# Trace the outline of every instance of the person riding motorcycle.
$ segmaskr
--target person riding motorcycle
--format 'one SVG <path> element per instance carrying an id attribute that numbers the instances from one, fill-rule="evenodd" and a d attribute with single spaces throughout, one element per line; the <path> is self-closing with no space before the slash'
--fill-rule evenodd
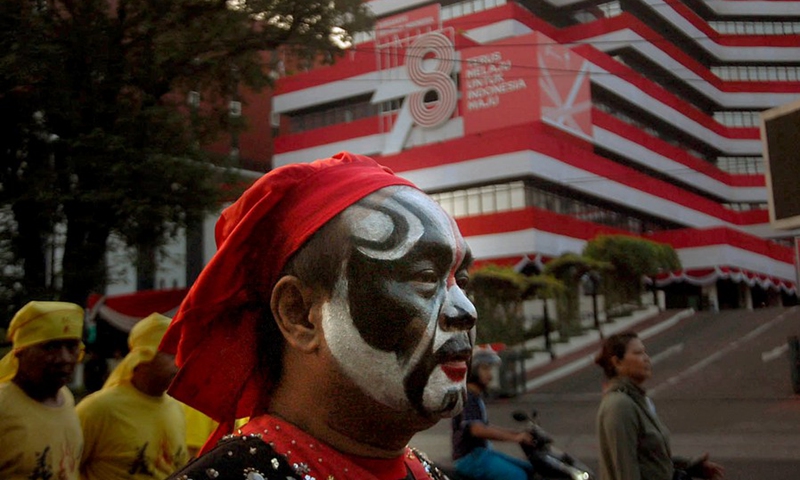
<path id="1" fill-rule="evenodd" d="M 456 473 L 478 480 L 492 480 L 500 478 L 514 480 L 526 480 L 533 469 L 532 465 L 527 461 L 504 454 L 493 449 L 490 441 L 512 442 L 532 445 L 534 441 L 530 432 L 521 432 L 495 426 L 489 424 L 486 408 L 483 398 L 493 377 L 493 366 L 501 364 L 501 360 L 498 354 L 490 348 L 478 348 L 473 353 L 467 384 L 468 395 L 464 410 L 452 419 L 452 456 Z"/>

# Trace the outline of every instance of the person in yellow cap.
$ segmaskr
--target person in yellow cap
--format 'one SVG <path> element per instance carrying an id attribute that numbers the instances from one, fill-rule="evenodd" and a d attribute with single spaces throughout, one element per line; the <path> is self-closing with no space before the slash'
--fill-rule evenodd
<path id="1" fill-rule="evenodd" d="M 165 478 L 188 461 L 185 418 L 180 403 L 165 393 L 177 370 L 173 356 L 156 350 L 170 322 L 168 317 L 155 313 L 137 322 L 131 331 L 128 342 L 131 351 L 112 372 L 101 390 L 84 398 L 76 408 L 84 434 L 85 445 L 80 463 L 80 477 L 85 480 L 145 479 L 156 480 Z"/>
<path id="2" fill-rule="evenodd" d="M 7 335 L 14 349 L 0 360 L 0 480 L 41 480 L 50 479 L 77 480 L 83 440 L 80 425 L 74 410 L 74 399 L 67 386 L 82 353 L 83 309 L 73 303 L 32 301 L 18 311 L 10 323 Z"/>

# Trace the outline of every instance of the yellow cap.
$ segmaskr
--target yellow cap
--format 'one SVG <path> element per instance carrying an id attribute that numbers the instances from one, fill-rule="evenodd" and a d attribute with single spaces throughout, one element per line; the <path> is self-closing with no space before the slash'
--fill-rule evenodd
<path id="1" fill-rule="evenodd" d="M 171 321 L 169 317 L 157 313 L 153 313 L 136 323 L 129 334 L 128 341 L 130 351 L 117 367 L 112 372 L 102 388 L 108 388 L 131 380 L 135 367 L 142 363 L 151 361 L 155 357 L 159 345 Z"/>
<path id="2" fill-rule="evenodd" d="M 13 351 L 0 360 L 0 382 L 11 380 L 16 374 L 18 367 L 15 352 L 30 346 L 55 340 L 72 339 L 81 340 L 83 333 L 84 310 L 76 304 L 65 302 L 37 301 L 31 301 L 16 313 L 9 326 L 6 337 L 12 342 Z"/>

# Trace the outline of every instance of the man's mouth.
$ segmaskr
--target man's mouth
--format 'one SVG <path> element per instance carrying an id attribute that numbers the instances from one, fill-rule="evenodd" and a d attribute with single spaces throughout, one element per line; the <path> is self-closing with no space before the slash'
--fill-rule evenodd
<path id="1" fill-rule="evenodd" d="M 67 382 L 70 380 L 73 375 L 74 371 L 57 371 L 51 373 L 51 378 L 58 381 Z"/>
<path id="2" fill-rule="evenodd" d="M 440 367 L 447 377 L 451 380 L 455 382 L 463 381 L 466 377 L 468 369 L 467 363 L 464 361 L 447 361 L 449 362 L 442 363 Z"/>
<path id="3" fill-rule="evenodd" d="M 461 382 L 466 378 L 469 368 L 469 361 L 471 357 L 472 346 L 466 334 L 456 336 L 446 341 L 444 345 L 438 349 L 435 355 L 436 360 L 440 368 L 451 381 L 456 382 Z"/>

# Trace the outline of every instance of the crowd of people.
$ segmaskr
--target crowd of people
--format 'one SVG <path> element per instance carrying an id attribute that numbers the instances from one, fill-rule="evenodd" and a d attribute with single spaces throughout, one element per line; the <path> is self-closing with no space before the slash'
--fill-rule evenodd
<path id="1" fill-rule="evenodd" d="M 155 313 L 139 321 L 129 334 L 129 354 L 114 369 L 100 390 L 85 397 L 76 405 L 67 384 L 83 354 L 82 340 L 84 311 L 80 306 L 65 302 L 33 301 L 22 308 L 11 321 L 8 332 L 14 350 L 0 362 L 0 478 L 11 480 L 68 480 L 163 479 L 188 461 L 187 432 L 182 405 L 165 393 L 175 374 L 174 356 L 157 351 L 158 346 L 170 322 L 168 317 Z"/>
<path id="2" fill-rule="evenodd" d="M 224 479 L 357 479 L 410 480 L 447 478 L 423 453 L 407 446 L 413 435 L 445 418 L 453 418 L 455 466 L 475 478 L 528 478 L 531 465 L 493 451 L 489 441 L 532 442 L 530 435 L 489 425 L 483 398 L 497 357 L 474 352 L 477 312 L 465 292 L 472 255 L 454 220 L 433 200 L 408 181 L 365 156 L 342 153 L 331 158 L 278 168 L 263 176 L 221 215 L 216 228 L 217 252 L 195 282 L 173 320 L 156 313 L 138 322 L 129 335 L 129 351 L 100 389 L 76 404 L 66 385 L 82 355 L 83 309 L 67 302 L 30 302 L 15 315 L 7 331 L 14 350 L 0 361 L 0 478 L 9 480 Z M 675 466 L 694 469 L 705 478 L 720 477 L 722 469 L 704 458 L 694 463 L 672 463 L 667 435 L 640 386 L 646 378 L 639 341 L 604 348 L 601 364 L 611 379 L 598 416 L 602 480 L 671 480 Z"/>

